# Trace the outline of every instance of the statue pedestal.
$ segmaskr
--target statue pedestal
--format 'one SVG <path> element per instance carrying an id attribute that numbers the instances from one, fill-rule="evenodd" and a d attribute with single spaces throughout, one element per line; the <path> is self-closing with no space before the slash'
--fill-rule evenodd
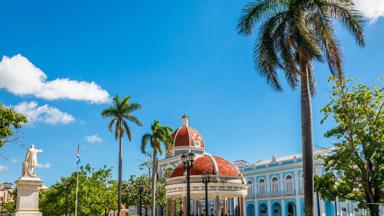
<path id="1" fill-rule="evenodd" d="M 16 183 L 17 192 L 16 211 L 14 215 L 17 216 L 42 216 L 42 214 L 39 210 L 39 205 L 38 207 L 39 199 L 39 191 L 42 186 L 42 180 L 41 180 L 37 177 L 28 177 L 24 176 L 17 180 Z"/>

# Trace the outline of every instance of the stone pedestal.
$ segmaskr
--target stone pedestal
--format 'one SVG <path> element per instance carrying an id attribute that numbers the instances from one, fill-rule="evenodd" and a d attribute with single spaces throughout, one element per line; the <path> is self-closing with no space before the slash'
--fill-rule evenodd
<path id="1" fill-rule="evenodd" d="M 16 181 L 17 194 L 16 207 L 16 211 L 15 216 L 42 216 L 42 214 L 39 210 L 39 205 L 38 207 L 39 199 L 39 191 L 42 186 L 42 180 L 41 180 L 37 177 L 24 177 L 26 176 L 22 177 Z"/>

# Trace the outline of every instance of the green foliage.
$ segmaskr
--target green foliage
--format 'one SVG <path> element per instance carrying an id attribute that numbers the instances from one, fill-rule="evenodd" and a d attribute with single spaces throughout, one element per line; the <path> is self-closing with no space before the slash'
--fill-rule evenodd
<path id="1" fill-rule="evenodd" d="M 151 204 L 151 183 L 150 178 L 146 175 L 139 176 L 130 176 L 129 181 L 125 184 L 123 184 L 123 192 L 122 197 L 123 203 L 127 204 L 127 206 L 139 206 L 139 196 L 138 189 L 140 185 L 143 187 L 142 198 L 142 204 L 143 208 L 148 208 Z M 166 206 L 165 185 L 165 179 L 160 179 L 157 183 L 157 189 L 156 200 L 157 206 L 164 207 Z"/>
<path id="2" fill-rule="evenodd" d="M 10 214 L 15 212 L 16 208 L 16 203 L 13 199 L 12 201 L 10 201 L 5 204 L 5 208 L 7 212 L 8 213 Z"/>
<path id="3" fill-rule="evenodd" d="M 324 118 L 322 122 L 330 118 L 334 119 L 336 126 L 325 133 L 325 137 L 335 140 L 334 147 L 329 155 L 324 156 L 325 166 L 325 170 L 332 172 L 321 177 L 316 177 L 316 189 L 321 193 L 324 198 L 332 200 L 335 196 L 347 199 L 356 200 L 360 201 L 361 206 L 369 208 L 372 215 L 376 215 L 373 203 L 384 203 L 384 93 L 384 89 L 377 85 L 369 86 L 362 84 L 354 84 L 353 80 L 342 81 L 336 80 L 334 77 L 330 79 L 335 82 L 330 103 L 323 108 Z"/>
<path id="4" fill-rule="evenodd" d="M 237 26 L 239 33 L 247 36 L 251 35 L 256 23 L 261 23 L 258 37 L 255 44 L 254 51 L 254 60 L 257 71 L 267 79 L 268 83 L 277 90 L 282 90 L 277 72 L 278 68 L 282 70 L 291 88 L 295 89 L 298 85 L 299 78 L 303 74 L 304 70 L 308 70 L 308 75 L 312 89 L 312 93 L 314 92 L 315 82 L 314 74 L 312 68 L 312 60 L 316 60 L 322 62 L 326 60 L 332 74 L 342 75 L 342 70 L 341 51 L 337 40 L 335 36 L 333 25 L 333 19 L 340 21 L 343 25 L 353 36 L 356 41 L 359 45 L 364 45 L 364 36 L 361 25 L 362 18 L 358 11 L 355 9 L 352 1 L 338 0 L 331 1 L 327 0 L 259 0 L 250 2 L 244 9 Z M 299 68 L 302 66 L 303 60 L 305 63 L 304 68 Z"/>
<path id="5" fill-rule="evenodd" d="M 17 189 L 13 189 L 15 190 L 11 190 L 9 195 L 13 198 L 13 199 L 5 204 L 5 208 L 8 214 L 9 213 L 14 213 L 16 209 L 16 203 L 15 201 L 17 197 Z"/>
<path id="6" fill-rule="evenodd" d="M 163 126 L 161 126 L 159 121 L 155 120 L 153 124 L 151 126 L 152 133 L 148 133 L 143 135 L 142 139 L 141 148 L 142 153 L 145 154 L 147 145 L 149 143 L 154 151 L 155 152 L 159 152 L 161 155 L 163 150 L 162 151 L 161 143 L 163 144 L 167 153 L 172 151 L 173 147 L 173 140 L 171 134 L 173 130 L 171 127 Z"/>
<path id="7" fill-rule="evenodd" d="M 78 204 L 78 215 L 85 215 L 93 216 L 102 215 L 107 215 L 109 211 L 117 209 L 117 203 L 112 201 L 117 195 L 117 184 L 115 180 L 112 180 L 111 169 L 104 167 L 97 170 L 93 169 L 89 164 L 84 167 L 82 166 L 79 171 L 79 181 Z M 66 191 L 68 186 L 69 200 L 69 209 L 70 215 L 74 215 L 76 183 L 76 175 L 75 171 L 70 177 L 62 177 L 60 182 L 57 182 L 48 189 L 40 193 L 40 209 L 44 215 L 64 215 L 65 211 Z"/>
<path id="8" fill-rule="evenodd" d="M 116 139 L 120 139 L 126 134 L 130 142 L 132 138 L 130 129 L 127 122 L 132 122 L 139 126 L 142 126 L 142 122 L 131 113 L 141 108 L 141 105 L 137 103 L 130 103 L 131 96 L 127 96 L 122 99 L 118 96 L 113 97 L 113 106 L 107 108 L 102 111 L 102 117 L 105 118 L 109 117 L 112 118 L 109 124 L 109 129 L 111 132 L 114 130 Z"/>
<path id="9" fill-rule="evenodd" d="M 14 136 L 16 130 L 22 127 L 23 123 L 27 123 L 27 120 L 25 116 L 21 114 L 10 108 L 8 108 L 0 104 L 0 148 L 8 142 L 13 141 L 12 137 Z"/>

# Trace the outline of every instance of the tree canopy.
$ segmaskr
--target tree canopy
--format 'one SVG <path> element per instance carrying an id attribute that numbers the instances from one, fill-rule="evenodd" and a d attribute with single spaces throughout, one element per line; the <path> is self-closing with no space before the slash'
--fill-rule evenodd
<path id="1" fill-rule="evenodd" d="M 333 200 L 337 197 L 359 201 L 361 207 L 368 208 L 372 215 L 378 215 L 378 204 L 384 202 L 384 93 L 384 89 L 378 85 L 369 86 L 362 84 L 357 84 L 352 80 L 342 81 L 331 78 L 335 83 L 331 97 L 331 101 L 322 109 L 324 116 L 323 122 L 331 117 L 336 122 L 336 126 L 325 133 L 325 137 L 330 138 L 335 142 L 333 147 L 328 155 L 323 156 L 327 174 L 316 178 L 316 190 L 320 192 L 321 196 L 326 199 Z"/>
<path id="2" fill-rule="evenodd" d="M 17 112 L 11 108 L 6 107 L 1 104 L 0 105 L 0 147 L 4 146 L 6 143 L 14 140 L 15 131 L 20 128 L 22 127 L 23 123 L 27 123 L 27 118 L 23 115 Z"/>
<path id="3" fill-rule="evenodd" d="M 95 171 L 89 164 L 81 167 L 79 171 L 79 181 L 78 204 L 78 214 L 81 215 L 98 216 L 107 215 L 109 211 L 117 209 L 117 203 L 112 201 L 117 195 L 117 182 L 112 179 L 111 169 L 104 167 Z M 45 215 L 65 215 L 66 191 L 68 188 L 69 198 L 69 209 L 70 215 L 74 215 L 76 182 L 76 171 L 68 177 L 62 177 L 60 181 L 54 184 L 48 189 L 40 193 L 40 208 L 44 216 Z"/>

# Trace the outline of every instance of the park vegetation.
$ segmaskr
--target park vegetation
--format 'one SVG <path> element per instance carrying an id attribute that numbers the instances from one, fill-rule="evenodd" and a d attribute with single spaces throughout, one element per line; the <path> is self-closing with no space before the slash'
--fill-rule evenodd
<path id="1" fill-rule="evenodd" d="M 324 121 L 331 118 L 336 122 L 336 126 L 326 132 L 325 137 L 332 138 L 334 145 L 329 154 L 323 156 L 326 174 L 315 178 L 315 189 L 320 193 L 321 197 L 327 200 L 345 199 L 358 201 L 361 208 L 369 209 L 371 216 L 379 216 L 379 205 L 384 203 L 384 88 L 377 85 L 371 86 L 360 84 L 355 84 L 351 79 L 345 82 L 332 78 L 335 83 L 330 103 L 325 106 L 322 110 L 324 114 Z"/>
<path id="2" fill-rule="evenodd" d="M 0 148 L 6 144 L 6 143 L 16 141 L 17 137 L 16 135 L 16 131 L 21 128 L 23 124 L 27 123 L 27 118 L 23 115 L 8 107 L 6 107 L 0 103 Z"/>

